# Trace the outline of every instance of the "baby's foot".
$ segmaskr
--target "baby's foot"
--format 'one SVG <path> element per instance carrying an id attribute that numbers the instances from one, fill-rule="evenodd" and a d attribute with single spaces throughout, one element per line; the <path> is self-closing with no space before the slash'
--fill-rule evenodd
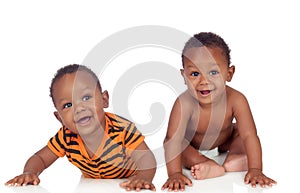
<path id="1" fill-rule="evenodd" d="M 225 170 L 222 166 L 218 165 L 215 161 L 211 160 L 207 160 L 207 161 L 197 164 L 191 167 L 191 175 L 197 180 L 201 180 L 205 179 L 212 178 L 224 175 L 225 171 Z"/>

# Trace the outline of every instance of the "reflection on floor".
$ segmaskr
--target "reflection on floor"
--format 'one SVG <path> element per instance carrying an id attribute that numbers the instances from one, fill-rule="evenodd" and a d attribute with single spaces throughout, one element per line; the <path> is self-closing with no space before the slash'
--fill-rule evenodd
<path id="1" fill-rule="evenodd" d="M 0 186 L 0 192 L 3 193 L 21 192 L 24 193 L 55 193 L 59 192 L 70 193 L 113 193 L 126 192 L 125 190 L 120 188 L 118 184 L 125 180 L 121 179 L 105 179 L 100 180 L 92 179 L 86 179 L 80 176 L 80 174 L 69 173 L 68 171 L 64 172 L 58 171 L 59 175 L 49 175 L 45 174 L 40 185 L 36 186 L 14 187 L 8 187 Z M 193 187 L 186 187 L 185 192 L 190 192 L 221 193 L 247 193 L 251 192 L 253 193 L 272 192 L 276 191 L 276 187 L 264 189 L 260 188 L 261 187 L 253 188 L 249 185 L 245 185 L 243 181 L 245 172 L 234 172 L 230 173 L 226 173 L 224 176 L 216 178 L 204 180 L 193 180 Z M 158 167 L 156 175 L 153 181 L 156 187 L 156 192 L 169 192 L 167 191 L 162 191 L 161 187 L 167 178 L 166 167 Z M 208 152 L 208 156 L 212 157 L 214 159 L 219 163 L 222 163 L 224 160 L 226 155 L 215 156 L 215 152 Z M 189 170 L 184 170 L 183 173 L 192 179 L 191 175 Z M 152 191 L 144 190 L 141 192 L 150 192 Z"/>

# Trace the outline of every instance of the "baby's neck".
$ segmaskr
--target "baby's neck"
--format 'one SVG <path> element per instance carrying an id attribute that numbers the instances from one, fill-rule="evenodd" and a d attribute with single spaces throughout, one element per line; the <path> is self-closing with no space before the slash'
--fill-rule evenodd
<path id="1" fill-rule="evenodd" d="M 102 139 L 105 137 L 103 129 L 100 129 L 98 130 L 92 134 L 91 134 L 88 136 L 81 136 L 82 140 L 86 150 L 90 157 L 91 159 L 99 150 L 100 147 L 101 149 L 101 142 L 106 140 Z"/>

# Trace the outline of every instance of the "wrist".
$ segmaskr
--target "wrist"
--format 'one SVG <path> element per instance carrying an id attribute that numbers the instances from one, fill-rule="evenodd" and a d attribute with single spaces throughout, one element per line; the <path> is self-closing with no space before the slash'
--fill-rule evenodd
<path id="1" fill-rule="evenodd" d="M 135 175 L 135 177 L 140 179 L 144 179 L 148 181 L 152 181 L 154 177 L 155 173 L 156 172 L 148 171 L 140 171 L 142 170 L 138 171 Z"/>
<path id="2" fill-rule="evenodd" d="M 169 177 L 174 175 L 181 174 L 182 174 L 182 171 L 175 171 L 177 172 L 172 172 L 168 174 Z"/>
<path id="3" fill-rule="evenodd" d="M 255 170 L 262 171 L 262 169 L 258 168 L 249 168 L 248 171 L 251 170 Z"/>
<path id="4" fill-rule="evenodd" d="M 32 171 L 23 171 L 23 174 L 28 175 L 37 175 L 38 177 L 39 173 Z"/>

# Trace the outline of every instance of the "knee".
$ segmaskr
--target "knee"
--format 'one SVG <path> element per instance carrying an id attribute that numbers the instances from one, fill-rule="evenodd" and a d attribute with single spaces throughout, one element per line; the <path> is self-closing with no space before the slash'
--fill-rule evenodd
<path id="1" fill-rule="evenodd" d="M 247 170 L 248 166 L 247 157 L 245 154 L 242 154 L 238 155 L 232 155 L 227 159 L 225 161 L 223 165 L 223 168 L 224 166 L 226 172 L 234 172 L 243 171 Z"/>
<path id="2" fill-rule="evenodd" d="M 232 171 L 233 166 L 232 161 L 225 161 L 223 165 L 224 168 L 226 172 L 228 172 Z"/>

